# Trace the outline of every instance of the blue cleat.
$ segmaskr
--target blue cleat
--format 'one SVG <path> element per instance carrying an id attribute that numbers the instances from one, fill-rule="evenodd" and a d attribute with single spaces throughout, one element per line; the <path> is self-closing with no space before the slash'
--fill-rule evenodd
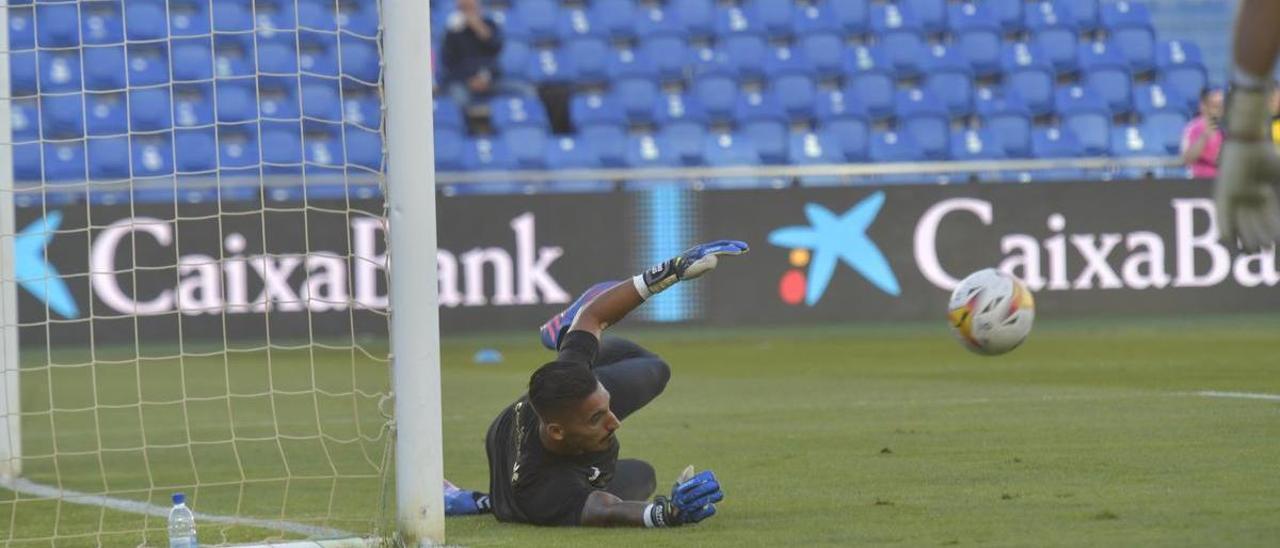
<path id="1" fill-rule="evenodd" d="M 460 488 L 445 479 L 444 484 L 445 516 L 461 516 L 488 513 L 491 509 L 490 498 L 485 494 Z"/>
<path id="2" fill-rule="evenodd" d="M 571 326 L 579 310 L 599 294 L 619 283 L 618 281 L 608 281 L 598 283 L 590 287 L 567 308 L 563 311 L 554 316 L 541 326 L 540 332 L 542 345 L 551 350 L 557 350 L 560 341 Z"/>

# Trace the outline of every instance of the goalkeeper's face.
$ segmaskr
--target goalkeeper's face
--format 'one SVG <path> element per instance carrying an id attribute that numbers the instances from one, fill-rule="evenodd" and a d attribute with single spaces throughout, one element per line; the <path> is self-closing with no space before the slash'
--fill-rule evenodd
<path id="1" fill-rule="evenodd" d="M 596 390 L 577 404 L 568 408 L 557 422 L 565 444 L 581 452 L 597 452 L 609 449 L 614 441 L 614 432 L 620 427 L 620 421 L 610 409 L 610 393 L 598 382 Z"/>

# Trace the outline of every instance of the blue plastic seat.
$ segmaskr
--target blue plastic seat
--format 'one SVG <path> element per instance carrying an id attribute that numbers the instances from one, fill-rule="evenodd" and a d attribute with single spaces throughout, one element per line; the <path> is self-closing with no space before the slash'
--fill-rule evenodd
<path id="1" fill-rule="evenodd" d="M 772 95 L 776 98 L 783 112 L 791 119 L 809 119 L 813 117 L 814 104 L 817 99 L 817 89 L 814 83 L 808 76 L 799 74 L 789 74 L 773 79 L 771 86 Z"/>
<path id="2" fill-rule="evenodd" d="M 1053 127 L 1034 128 L 1032 136 L 1032 155 L 1036 158 L 1072 158 L 1084 156 L 1086 151 L 1070 129 Z"/>
<path id="3" fill-rule="evenodd" d="M 599 92 L 577 93 L 571 99 L 569 105 L 570 119 L 575 127 L 580 128 L 595 124 L 624 125 L 628 122 L 625 113 L 619 106 L 612 95 Z"/>
<path id="4" fill-rule="evenodd" d="M 462 118 L 462 108 L 454 103 L 449 97 L 435 96 L 435 102 L 431 106 L 434 116 L 435 128 L 448 128 L 460 132 L 466 132 L 466 122 Z M 306 95 L 303 95 L 303 100 L 306 100 Z M 303 108 L 306 108 L 306 104 L 303 104 Z"/>
<path id="5" fill-rule="evenodd" d="M 489 101 L 492 124 L 497 131 L 502 132 L 511 127 L 524 126 L 532 126 L 545 128 L 549 125 L 546 111 L 541 101 L 536 98 L 512 95 L 494 97 Z"/>
<path id="6" fill-rule="evenodd" d="M 617 107 L 630 122 L 647 123 L 653 120 L 653 112 L 654 106 L 659 96 L 659 89 L 657 83 L 649 79 L 627 77 L 614 80 L 612 84 L 613 94 Z"/>
<path id="7" fill-rule="evenodd" d="M 258 79 L 258 98 L 260 115 L 263 119 L 286 120 L 298 120 L 301 115 L 298 84 L 295 78 L 263 76 Z"/>
<path id="8" fill-rule="evenodd" d="M 11 89 L 14 96 L 30 96 L 36 94 L 38 87 L 37 83 L 38 79 L 36 57 L 36 53 L 32 51 L 10 53 L 10 67 Z"/>
<path id="9" fill-rule="evenodd" d="M 899 133 L 909 136 L 919 147 L 926 158 L 933 160 L 941 160 L 946 158 L 949 145 L 947 139 L 950 123 L 949 117 L 941 99 L 926 90 L 920 89 L 911 89 L 897 92 L 896 111 Z"/>
<path id="10" fill-rule="evenodd" d="M 599 160 L 593 153 L 589 144 L 580 138 L 572 136 L 556 136 L 546 145 L 544 164 L 546 168 L 553 170 L 576 169 L 586 169 L 600 167 Z"/>
<path id="11" fill-rule="evenodd" d="M 1111 146 L 1110 155 L 1114 157 L 1129 157 L 1162 156 L 1167 154 L 1158 138 L 1152 135 L 1147 135 L 1145 126 L 1137 126 L 1127 125 L 1113 128 L 1111 134 Z"/>
<path id="12" fill-rule="evenodd" d="M 726 133 L 708 134 L 704 141 L 704 157 L 707 165 L 717 167 L 758 165 L 762 162 L 758 153 L 750 140 L 742 135 Z"/>
<path id="13" fill-rule="evenodd" d="M 705 127 L 699 123 L 687 121 L 668 123 L 659 130 L 659 134 L 667 149 L 680 165 L 689 166 L 698 166 L 704 164 L 703 151 L 703 146 L 707 133 Z"/>
<path id="14" fill-rule="evenodd" d="M 657 36 L 641 42 L 642 53 L 649 61 L 658 78 L 662 80 L 678 80 L 683 78 L 685 74 L 685 65 L 689 55 L 684 40 L 674 36 Z"/>
<path id="15" fill-rule="evenodd" d="M 1055 78 L 1052 67 L 1039 48 L 1032 44 L 1017 42 L 1006 45 L 1002 52 L 1002 61 L 1006 94 L 1016 94 L 1025 104 L 1032 114 L 1039 115 L 1052 112 L 1053 107 Z"/>
<path id="16" fill-rule="evenodd" d="M 210 34 L 210 26 L 209 3 L 202 0 L 171 0 L 168 4 L 169 30 L 173 36 L 201 36 Z"/>
<path id="17" fill-rule="evenodd" d="M 302 116 L 307 118 L 335 122 L 343 120 L 343 108 L 340 102 L 338 85 L 330 81 L 316 78 L 304 80 L 300 92 Z M 439 128 L 442 124 L 441 118 L 450 116 L 450 114 L 442 114 L 440 104 L 441 98 L 437 97 L 433 106 L 435 127 Z M 452 114 L 455 118 L 446 120 L 445 124 L 456 124 L 452 127 L 461 127 L 461 114 L 453 104 L 448 102 L 455 109 Z"/>
<path id="18" fill-rule="evenodd" d="M 869 157 L 870 137 L 870 127 L 866 120 L 858 117 L 845 117 L 827 120 L 822 123 L 821 129 L 834 137 L 838 152 L 845 161 L 854 162 L 866 161 Z"/>
<path id="19" fill-rule="evenodd" d="M 629 137 L 627 145 L 627 164 L 632 167 L 673 167 L 679 165 L 679 159 L 662 135 L 640 134 Z"/>
<path id="20" fill-rule="evenodd" d="M 765 40 L 762 36 L 754 35 L 733 35 L 723 39 L 720 51 L 723 55 L 724 65 L 733 75 L 742 80 L 761 79 L 765 77 L 764 66 L 769 53 Z M 707 64 L 700 64 L 700 72 L 704 73 L 715 68 Z"/>
<path id="21" fill-rule="evenodd" d="M 948 48 L 942 45 L 936 45 L 931 48 L 925 63 L 924 88 L 941 101 L 949 113 L 954 116 L 966 116 L 972 111 L 974 86 L 972 72 L 967 59 L 955 48 Z"/>
<path id="22" fill-rule="evenodd" d="M 912 31 L 892 31 L 881 35 L 880 45 L 897 77 L 902 78 L 911 78 L 920 76 L 923 72 L 928 49 L 922 36 Z"/>
<path id="23" fill-rule="evenodd" d="M 529 69 L 529 81 L 538 85 L 545 83 L 564 83 L 571 82 L 573 78 L 573 66 L 570 59 L 560 50 L 548 46 L 543 49 L 537 49 L 533 51 Z"/>
<path id="24" fill-rule="evenodd" d="M 1000 137 L 993 128 L 986 127 L 981 128 L 961 130 L 952 132 L 950 140 L 950 156 L 952 160 L 963 161 L 988 160 L 1002 159 L 1006 157 L 1004 148 L 1000 141 Z"/>
<path id="25" fill-rule="evenodd" d="M 1195 109 L 1201 93 L 1208 84 L 1207 75 L 1198 46 L 1191 42 L 1173 40 L 1161 42 L 1156 50 L 1156 63 L 1160 73 L 1160 80 L 1166 87 L 1175 91 L 1186 100 L 1189 109 Z"/>
<path id="26" fill-rule="evenodd" d="M 215 63 L 215 75 L 224 78 L 256 75 L 256 55 L 253 48 L 252 40 L 247 41 L 238 35 L 215 35 L 213 48 Z M 303 52 L 305 56 L 306 49 L 304 46 Z"/>
<path id="27" fill-rule="evenodd" d="M 794 2 L 790 0 L 754 0 L 754 5 L 759 24 L 767 35 L 774 37 L 784 37 L 791 36 L 794 29 L 792 25 L 793 21 Z"/>
<path id="28" fill-rule="evenodd" d="M 457 171 L 462 169 L 462 162 L 465 139 L 460 132 L 452 128 L 444 127 L 437 127 L 434 134 L 435 148 L 435 166 L 438 171 Z"/>
<path id="29" fill-rule="evenodd" d="M 11 107 L 11 124 L 13 141 L 19 143 L 40 140 L 40 112 L 36 98 L 21 98 L 12 100 Z M 123 133 L 123 129 L 117 133 Z M 121 124 L 122 129 L 124 124 Z"/>
<path id="30" fill-rule="evenodd" d="M 295 11 L 298 21 L 298 27 L 305 29 L 312 29 L 316 31 L 337 31 L 337 25 L 335 4 L 327 0 L 297 0 Z M 443 32 L 437 33 L 437 29 L 433 27 L 433 36 L 442 36 Z M 444 19 L 444 14 L 437 18 L 434 12 L 432 16 L 433 22 L 438 19 Z M 433 3 L 433 9 L 438 4 Z"/>
<path id="31" fill-rule="evenodd" d="M 766 31 L 759 18 L 757 4 L 753 2 L 747 2 L 740 4 L 720 4 L 715 7 L 715 33 L 720 39 L 737 34 L 750 34 L 764 36 Z"/>
<path id="32" fill-rule="evenodd" d="M 230 175 L 257 176 L 260 168 L 260 149 L 258 139 L 258 129 L 257 124 L 240 124 L 219 127 L 216 136 L 218 143 L 218 166 Z"/>
<path id="33" fill-rule="evenodd" d="M 83 98 L 82 94 L 68 94 L 66 95 L 51 95 L 43 96 L 40 101 L 40 114 L 42 134 L 46 139 L 57 139 L 74 138 L 83 136 L 85 131 L 84 126 L 85 122 Z"/>
<path id="34" fill-rule="evenodd" d="M 1022 31 L 1025 27 L 1024 8 L 1024 0 L 984 0 L 983 3 L 989 7 L 995 19 L 1005 33 L 1014 33 Z"/>
<path id="35" fill-rule="evenodd" d="M 338 76 L 338 40 L 336 35 L 313 32 L 304 32 L 299 38 L 299 67 L 304 74 L 312 74 L 326 76 Z M 219 63 L 217 70 L 218 74 L 224 76 L 238 69 L 238 65 L 230 65 L 225 68 L 221 64 L 224 58 L 230 63 L 243 63 L 236 58 L 232 56 L 235 52 L 229 50 L 227 55 L 219 54 L 218 44 L 221 37 L 215 35 L 215 55 Z M 514 43 L 510 43 L 504 47 L 504 51 L 513 47 Z"/>
<path id="36" fill-rule="evenodd" d="M 902 3 L 910 7 L 910 11 L 919 19 L 922 29 L 928 33 L 941 33 L 947 28 L 948 12 L 947 0 L 904 0 Z"/>
<path id="37" fill-rule="evenodd" d="M 525 42 L 512 40 L 505 43 L 498 59 L 498 65 L 503 77 L 515 81 L 528 81 L 527 73 L 532 63 L 533 51 Z"/>
<path id="38" fill-rule="evenodd" d="M 844 92 L 846 97 L 856 98 L 857 102 L 864 106 L 866 113 L 873 118 L 884 118 L 892 115 L 896 83 L 878 48 L 856 47 L 850 49 L 846 59 L 846 67 L 850 76 L 846 78 Z"/>
<path id="39" fill-rule="evenodd" d="M 212 2 L 212 30 L 219 32 L 239 32 L 252 30 L 255 25 L 252 14 L 252 5 L 250 0 L 221 0 Z"/>
<path id="40" fill-rule="evenodd" d="M 259 32 L 256 45 L 257 65 L 259 73 L 280 74 L 293 74 L 298 72 L 298 46 L 296 33 L 290 32 L 274 32 L 269 36 Z M 345 40 L 343 46 L 350 45 Z"/>
<path id="41" fill-rule="evenodd" d="M 174 144 L 176 156 L 175 167 L 179 173 L 196 173 L 209 172 L 217 168 L 218 148 L 213 128 L 203 128 L 201 129 L 183 129 L 174 131 Z"/>
<path id="42" fill-rule="evenodd" d="M 634 26 L 637 37 L 642 40 L 659 36 L 675 36 L 684 38 L 686 33 L 684 28 L 680 23 L 678 14 L 665 3 L 648 3 L 642 5 L 638 5 L 635 14 L 635 22 Z"/>
<path id="43" fill-rule="evenodd" d="M 1143 133 L 1152 139 L 1159 154 L 1173 155 L 1180 153 L 1181 143 L 1181 135 L 1188 121 L 1187 116 L 1177 111 L 1162 111 L 1146 114 L 1143 118 L 1141 124 L 1143 128 Z"/>
<path id="44" fill-rule="evenodd" d="M 999 137 L 999 142 L 1005 156 L 1015 158 L 1028 157 L 1031 153 L 1031 144 L 1032 124 L 1031 113 L 1023 101 L 1014 96 L 980 98 L 976 104 L 976 109 L 980 117 L 982 127 L 989 128 Z"/>
<path id="45" fill-rule="evenodd" d="M 301 131 L 298 124 L 271 123 L 263 125 L 260 138 L 262 162 L 265 170 L 275 173 L 296 172 L 300 170 L 303 159 L 303 149 Z"/>
<path id="46" fill-rule="evenodd" d="M 352 2 L 344 1 L 338 3 L 338 16 L 339 30 L 366 38 L 377 38 L 379 25 L 378 4 L 373 2 Z"/>
<path id="47" fill-rule="evenodd" d="M 601 125 L 596 125 L 583 128 L 578 132 L 578 139 L 582 142 L 590 143 L 591 148 L 600 164 L 606 167 L 625 167 L 627 154 L 627 137 L 625 129 L 619 126 Z"/>
<path id="48" fill-rule="evenodd" d="M 123 8 L 119 0 L 87 2 L 81 4 L 80 23 L 80 41 L 84 44 L 119 44 L 124 40 L 123 17 Z M 158 39 L 165 35 L 164 5 L 160 3 L 151 3 L 149 8 L 158 14 L 158 20 L 157 29 L 153 31 Z M 129 17 L 132 23 L 135 16 L 131 14 Z M 147 14 L 144 18 L 151 17 Z"/>
<path id="49" fill-rule="evenodd" d="M 79 10 L 76 3 L 51 3 L 41 2 L 36 5 L 36 42 L 41 49 L 50 48 L 63 48 L 80 46 L 79 25 Z"/>
<path id="50" fill-rule="evenodd" d="M 522 0 L 513 4 L 513 16 L 518 18 L 531 41 L 538 42 L 552 40 L 557 37 L 557 33 L 559 13 L 559 4 L 550 0 Z"/>
<path id="51" fill-rule="evenodd" d="M 166 38 L 169 32 L 166 17 L 166 6 L 163 1 L 151 0 L 130 0 L 124 4 L 124 35 L 130 40 L 154 40 Z"/>
<path id="52" fill-rule="evenodd" d="M 36 55 L 39 66 L 39 89 L 41 93 L 52 93 L 73 92 L 81 90 L 81 58 L 79 52 L 75 50 L 41 50 Z"/>
<path id="53" fill-rule="evenodd" d="M 56 182 L 63 181 L 80 181 L 86 179 L 85 160 L 85 143 L 81 140 L 61 142 L 47 142 L 43 144 L 43 180 Z"/>
<path id="54" fill-rule="evenodd" d="M 762 119 L 741 123 L 738 132 L 752 143 L 761 161 L 767 164 L 784 164 L 787 160 L 789 148 L 789 133 L 785 123 L 773 120 Z"/>
<path id="55" fill-rule="evenodd" d="M 873 131 L 870 136 L 868 157 L 872 161 L 878 163 L 907 162 L 920 162 L 926 159 L 923 151 L 908 134 L 892 131 Z"/>
<path id="56" fill-rule="evenodd" d="M 215 117 L 213 110 L 213 101 L 214 93 L 212 84 L 177 84 L 173 85 L 174 119 L 175 126 L 182 127 L 188 127 L 209 125 L 214 123 Z"/>
<path id="57" fill-rule="evenodd" d="M 174 167 L 173 163 L 174 159 L 171 136 L 164 133 L 139 137 L 135 137 L 131 140 L 132 172 L 133 178 L 171 176 Z"/>
<path id="58" fill-rule="evenodd" d="M 1083 82 L 1101 95 L 1112 112 L 1121 114 L 1129 112 L 1132 107 L 1131 88 L 1132 78 L 1128 64 L 1115 45 L 1104 41 L 1097 41 L 1081 45 L 1079 55 Z"/>
<path id="59" fill-rule="evenodd" d="M 800 41 L 799 48 L 803 55 L 811 65 L 817 77 L 826 79 L 839 77 L 843 74 L 844 64 L 843 51 L 845 47 L 842 40 L 838 35 L 831 33 L 817 33 L 815 34 L 802 34 L 797 37 Z"/>
<path id="60" fill-rule="evenodd" d="M 342 74 L 364 83 L 373 84 L 379 82 L 380 64 L 376 41 L 369 39 L 358 38 L 347 35 L 340 35 L 339 54 Z"/>
<path id="61" fill-rule="evenodd" d="M 547 132 L 544 128 L 529 126 L 520 126 L 509 129 L 503 133 L 502 137 L 517 169 L 541 169 L 545 167 L 546 153 L 549 138 Z"/>
<path id="62" fill-rule="evenodd" d="M 1078 27 L 1068 5 L 1060 1 L 1043 1 L 1027 5 L 1025 12 L 1026 24 L 1032 35 L 1032 40 L 1044 53 L 1057 72 L 1074 72 L 1077 68 Z"/>
<path id="63" fill-rule="evenodd" d="M 832 131 L 819 131 L 817 132 L 800 132 L 791 134 L 789 141 L 789 163 L 797 165 L 810 165 L 837 164 L 845 162 L 840 150 L 840 144 Z"/>
<path id="64" fill-rule="evenodd" d="M 343 129 L 346 162 L 364 171 L 381 171 L 383 166 L 383 142 L 380 133 L 376 131 L 371 131 L 348 124 L 344 124 Z"/>
<path id="65" fill-rule="evenodd" d="M 172 74 L 174 81 L 187 81 L 208 80 L 214 77 L 212 48 L 207 38 L 179 38 L 172 41 Z M 86 51 L 86 60 L 88 57 L 88 51 Z M 296 59 L 296 52 L 292 53 Z"/>
<path id="66" fill-rule="evenodd" d="M 276 33 L 283 32 L 293 32 L 297 30 L 296 0 L 289 1 L 255 2 L 254 13 L 256 20 L 256 28 L 260 36 L 271 36 Z"/>
<path id="67" fill-rule="evenodd" d="M 109 91 L 122 90 L 127 87 L 127 72 L 124 52 L 124 48 L 120 46 L 103 46 L 99 47 L 87 47 L 83 49 L 84 65 L 84 86 L 86 90 L 101 91 Z M 182 72 L 175 67 L 176 74 Z"/>
<path id="68" fill-rule="evenodd" d="M 607 80 L 610 60 L 610 48 L 602 39 L 586 37 L 587 38 L 576 38 L 568 42 L 565 47 L 565 58 L 571 60 L 573 64 L 573 73 L 579 83 L 599 83 Z"/>
<path id="69" fill-rule="evenodd" d="M 130 138 L 123 136 L 118 137 L 92 138 L 87 140 L 87 155 L 89 178 L 98 181 L 127 179 L 130 175 Z"/>
<path id="70" fill-rule="evenodd" d="M 1096 91 L 1084 86 L 1068 86 L 1059 90 L 1056 97 L 1059 115 L 1063 126 L 1073 133 L 1086 153 L 1094 155 L 1104 154 L 1110 149 L 1109 134 L 1111 123 L 1111 114 L 1104 99 Z"/>
<path id="71" fill-rule="evenodd" d="M 217 121 L 225 123 L 234 123 L 254 120 L 258 117 L 257 100 L 254 83 L 250 80 L 230 80 L 217 82 L 215 91 Z"/>
<path id="72" fill-rule="evenodd" d="M 652 112 L 651 118 L 660 126 L 665 126 L 676 123 L 691 123 L 699 125 L 705 125 L 707 121 L 707 116 L 701 105 L 695 97 L 689 93 L 671 92 L 656 96 L 651 106 Z"/>
<path id="73" fill-rule="evenodd" d="M 716 12 L 713 0 L 683 0 L 671 4 L 669 9 L 674 16 L 675 20 L 686 35 L 693 36 L 709 36 L 713 34 L 715 29 Z"/>
<path id="74" fill-rule="evenodd" d="M 130 130 L 134 132 L 142 132 L 166 130 L 172 127 L 172 102 L 169 88 L 142 88 L 129 90 L 128 95 L 129 106 Z"/>
<path id="75" fill-rule="evenodd" d="M 737 100 L 738 90 L 736 82 L 730 77 L 716 74 L 702 76 L 696 79 L 693 86 L 693 96 L 711 121 L 729 121 L 733 115 Z"/>
<path id="76" fill-rule="evenodd" d="M 625 45 L 611 49 L 609 53 L 607 69 L 609 79 L 615 82 L 627 78 L 636 78 L 654 81 L 658 79 L 657 70 L 654 64 L 643 49 L 633 47 Z"/>
<path id="77" fill-rule="evenodd" d="M 14 179 L 20 181 L 44 181 L 42 165 L 43 159 L 41 142 L 28 143 L 15 145 L 13 151 Z"/>
<path id="78" fill-rule="evenodd" d="M 1001 54 L 1001 27 L 996 15 L 988 4 L 967 2 L 949 5 L 948 10 L 948 22 L 955 39 L 955 46 L 968 61 L 974 73 L 985 76 L 995 74 L 999 71 Z"/>
<path id="79" fill-rule="evenodd" d="M 503 140 L 481 137 L 469 140 L 468 144 L 464 146 L 463 163 L 463 168 L 468 171 L 503 170 L 514 169 L 514 161 Z"/>
<path id="80" fill-rule="evenodd" d="M 10 51 L 21 51 L 34 49 L 36 44 L 35 31 L 34 6 L 19 6 L 10 4 L 8 8 L 9 44 Z"/>
<path id="81" fill-rule="evenodd" d="M 628 0 L 597 0 L 591 3 L 591 8 L 588 14 L 588 21 L 593 32 L 612 39 L 627 39 L 634 38 L 636 34 L 635 25 L 635 4 Z"/>
<path id="82" fill-rule="evenodd" d="M 1168 88 L 1160 83 L 1139 84 L 1133 89 L 1134 109 L 1139 115 L 1144 116 L 1162 112 L 1175 112 L 1187 116 L 1190 112 L 1186 107 L 1186 102 L 1175 90 Z"/>
<path id="83" fill-rule="evenodd" d="M 834 7 L 829 1 L 820 1 L 803 5 L 799 5 L 794 7 L 792 25 L 794 33 L 798 38 L 817 34 L 829 34 L 840 36 L 852 31 L 843 28 L 841 20 L 837 18 Z M 857 28 L 857 32 L 863 32 L 867 27 L 867 4 L 862 0 L 852 0 L 847 2 L 841 2 L 842 9 L 854 10 L 860 7 L 860 14 L 855 14 L 856 21 L 851 26 Z"/>

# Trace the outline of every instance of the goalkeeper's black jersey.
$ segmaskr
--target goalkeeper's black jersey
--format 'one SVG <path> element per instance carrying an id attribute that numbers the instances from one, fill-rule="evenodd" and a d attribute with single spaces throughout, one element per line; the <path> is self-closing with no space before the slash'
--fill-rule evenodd
<path id="1" fill-rule="evenodd" d="M 490 426 L 486 438 L 486 448 L 490 470 L 490 493 L 494 513 L 498 520 L 543 525 L 578 525 L 585 501 L 592 491 L 603 489 L 613 477 L 619 452 L 619 444 L 616 437 L 608 450 L 569 457 L 552 454 L 543 447 L 538 432 L 538 419 L 526 394 L 502 411 Z M 559 360 L 580 361 L 589 366 L 596 355 L 599 343 L 595 337 L 586 333 L 566 338 L 559 355 Z"/>

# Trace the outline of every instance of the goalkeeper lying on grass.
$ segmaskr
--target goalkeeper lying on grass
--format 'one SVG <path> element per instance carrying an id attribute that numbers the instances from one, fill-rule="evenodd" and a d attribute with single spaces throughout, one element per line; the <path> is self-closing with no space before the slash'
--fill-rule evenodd
<path id="1" fill-rule="evenodd" d="M 699 245 L 627 281 L 595 284 L 568 308 L 542 326 L 542 344 L 558 351 L 557 359 L 538 368 L 531 376 L 527 393 L 502 411 L 487 430 L 486 447 L 490 468 L 490 491 L 489 495 L 455 488 L 445 491 L 448 515 L 493 512 L 498 520 L 542 525 L 668 527 L 698 522 L 715 514 L 715 504 L 724 496 L 712 471 L 694 474 L 691 466 L 680 476 L 668 497 L 659 496 L 649 499 L 658 484 L 653 466 L 638 459 L 618 459 L 619 443 L 615 434 L 620 422 L 662 393 L 671 373 L 665 361 L 632 342 L 616 337 L 601 338 L 601 333 L 649 298 L 680 281 L 696 278 L 716 267 L 719 255 L 738 255 L 749 250 L 744 242 L 724 240 Z"/>

